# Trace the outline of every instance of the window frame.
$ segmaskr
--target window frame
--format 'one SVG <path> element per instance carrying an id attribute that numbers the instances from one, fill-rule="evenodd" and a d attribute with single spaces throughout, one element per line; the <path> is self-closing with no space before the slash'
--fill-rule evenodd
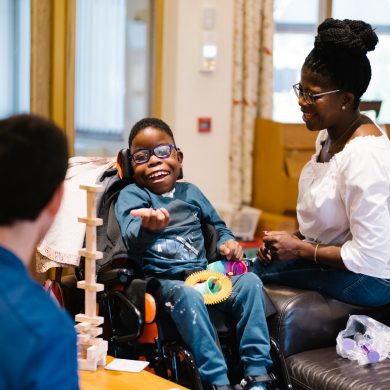
<path id="1" fill-rule="evenodd" d="M 305 23 L 285 23 L 275 22 L 274 37 L 278 33 L 301 34 L 311 33 L 316 30 L 319 21 L 323 20 L 327 18 L 332 17 L 333 11 L 333 0 L 319 0 L 318 8 L 318 15 L 317 24 Z M 378 35 L 386 34 L 390 36 L 390 25 L 377 24 L 371 23 L 372 26 L 375 30 Z M 385 126 L 390 127 L 390 120 L 387 118 L 381 125 Z M 275 121 L 275 108 L 273 111 L 273 118 Z M 275 94 L 275 84 L 274 86 L 273 95 Z M 275 96 L 272 97 L 275 103 Z M 285 123 L 289 123 L 288 119 Z M 282 119 L 278 121 L 283 122 Z M 274 66 L 274 72 L 275 70 L 275 64 Z"/>

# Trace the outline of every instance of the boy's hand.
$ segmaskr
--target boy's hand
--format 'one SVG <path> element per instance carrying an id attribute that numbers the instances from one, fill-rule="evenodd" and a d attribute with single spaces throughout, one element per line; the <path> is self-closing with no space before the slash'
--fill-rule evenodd
<path id="1" fill-rule="evenodd" d="M 219 250 L 220 254 L 224 255 L 230 261 L 242 261 L 244 255 L 243 250 L 241 246 L 237 241 L 233 240 L 227 240 L 226 242 L 219 247 Z"/>
<path id="2" fill-rule="evenodd" d="M 135 217 L 140 217 L 142 220 L 142 225 L 141 223 L 142 228 L 153 231 L 158 231 L 164 228 L 169 224 L 170 220 L 170 216 L 168 211 L 164 208 L 155 209 L 149 208 L 141 208 L 137 209 L 131 210 L 130 214 Z"/>

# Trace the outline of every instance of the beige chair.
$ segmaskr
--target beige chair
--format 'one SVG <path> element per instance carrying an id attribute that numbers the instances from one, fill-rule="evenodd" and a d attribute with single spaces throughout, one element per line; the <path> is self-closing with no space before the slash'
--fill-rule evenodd
<path id="1" fill-rule="evenodd" d="M 253 156 L 253 206 L 269 213 L 283 214 L 295 212 L 298 193 L 298 181 L 300 173 L 304 165 L 311 157 L 315 150 L 315 141 L 318 133 L 309 131 L 304 124 L 300 124 L 280 123 L 261 118 L 257 118 L 255 128 L 255 136 Z"/>

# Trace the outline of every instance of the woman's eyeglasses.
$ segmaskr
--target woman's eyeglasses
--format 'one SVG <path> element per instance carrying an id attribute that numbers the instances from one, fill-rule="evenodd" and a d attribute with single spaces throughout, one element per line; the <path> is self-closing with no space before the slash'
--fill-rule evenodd
<path id="1" fill-rule="evenodd" d="M 303 89 L 302 85 L 299 83 L 297 83 L 293 85 L 293 87 L 294 91 L 298 99 L 299 99 L 303 98 L 306 103 L 311 105 L 316 103 L 317 99 L 322 96 L 329 94 L 335 93 L 341 91 L 339 89 L 326 92 L 325 92 L 314 94 L 307 90 Z"/>
<path id="2" fill-rule="evenodd" d="M 143 164 L 148 162 L 152 154 L 159 158 L 164 159 L 170 157 L 172 150 L 172 148 L 177 149 L 175 145 L 171 144 L 160 144 L 158 145 L 152 149 L 139 149 L 136 151 L 131 155 L 130 156 L 130 160 L 133 160 L 137 165 Z"/>

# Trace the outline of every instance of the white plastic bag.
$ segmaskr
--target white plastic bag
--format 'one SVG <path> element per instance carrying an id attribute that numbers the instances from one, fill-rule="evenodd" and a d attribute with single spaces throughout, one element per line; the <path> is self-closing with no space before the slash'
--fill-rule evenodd
<path id="1" fill-rule="evenodd" d="M 336 350 L 339 355 L 350 360 L 356 360 L 360 364 L 376 363 L 390 356 L 390 327 L 387 326 L 365 315 L 351 315 L 347 322 L 346 329 L 340 332 L 336 339 Z"/>

